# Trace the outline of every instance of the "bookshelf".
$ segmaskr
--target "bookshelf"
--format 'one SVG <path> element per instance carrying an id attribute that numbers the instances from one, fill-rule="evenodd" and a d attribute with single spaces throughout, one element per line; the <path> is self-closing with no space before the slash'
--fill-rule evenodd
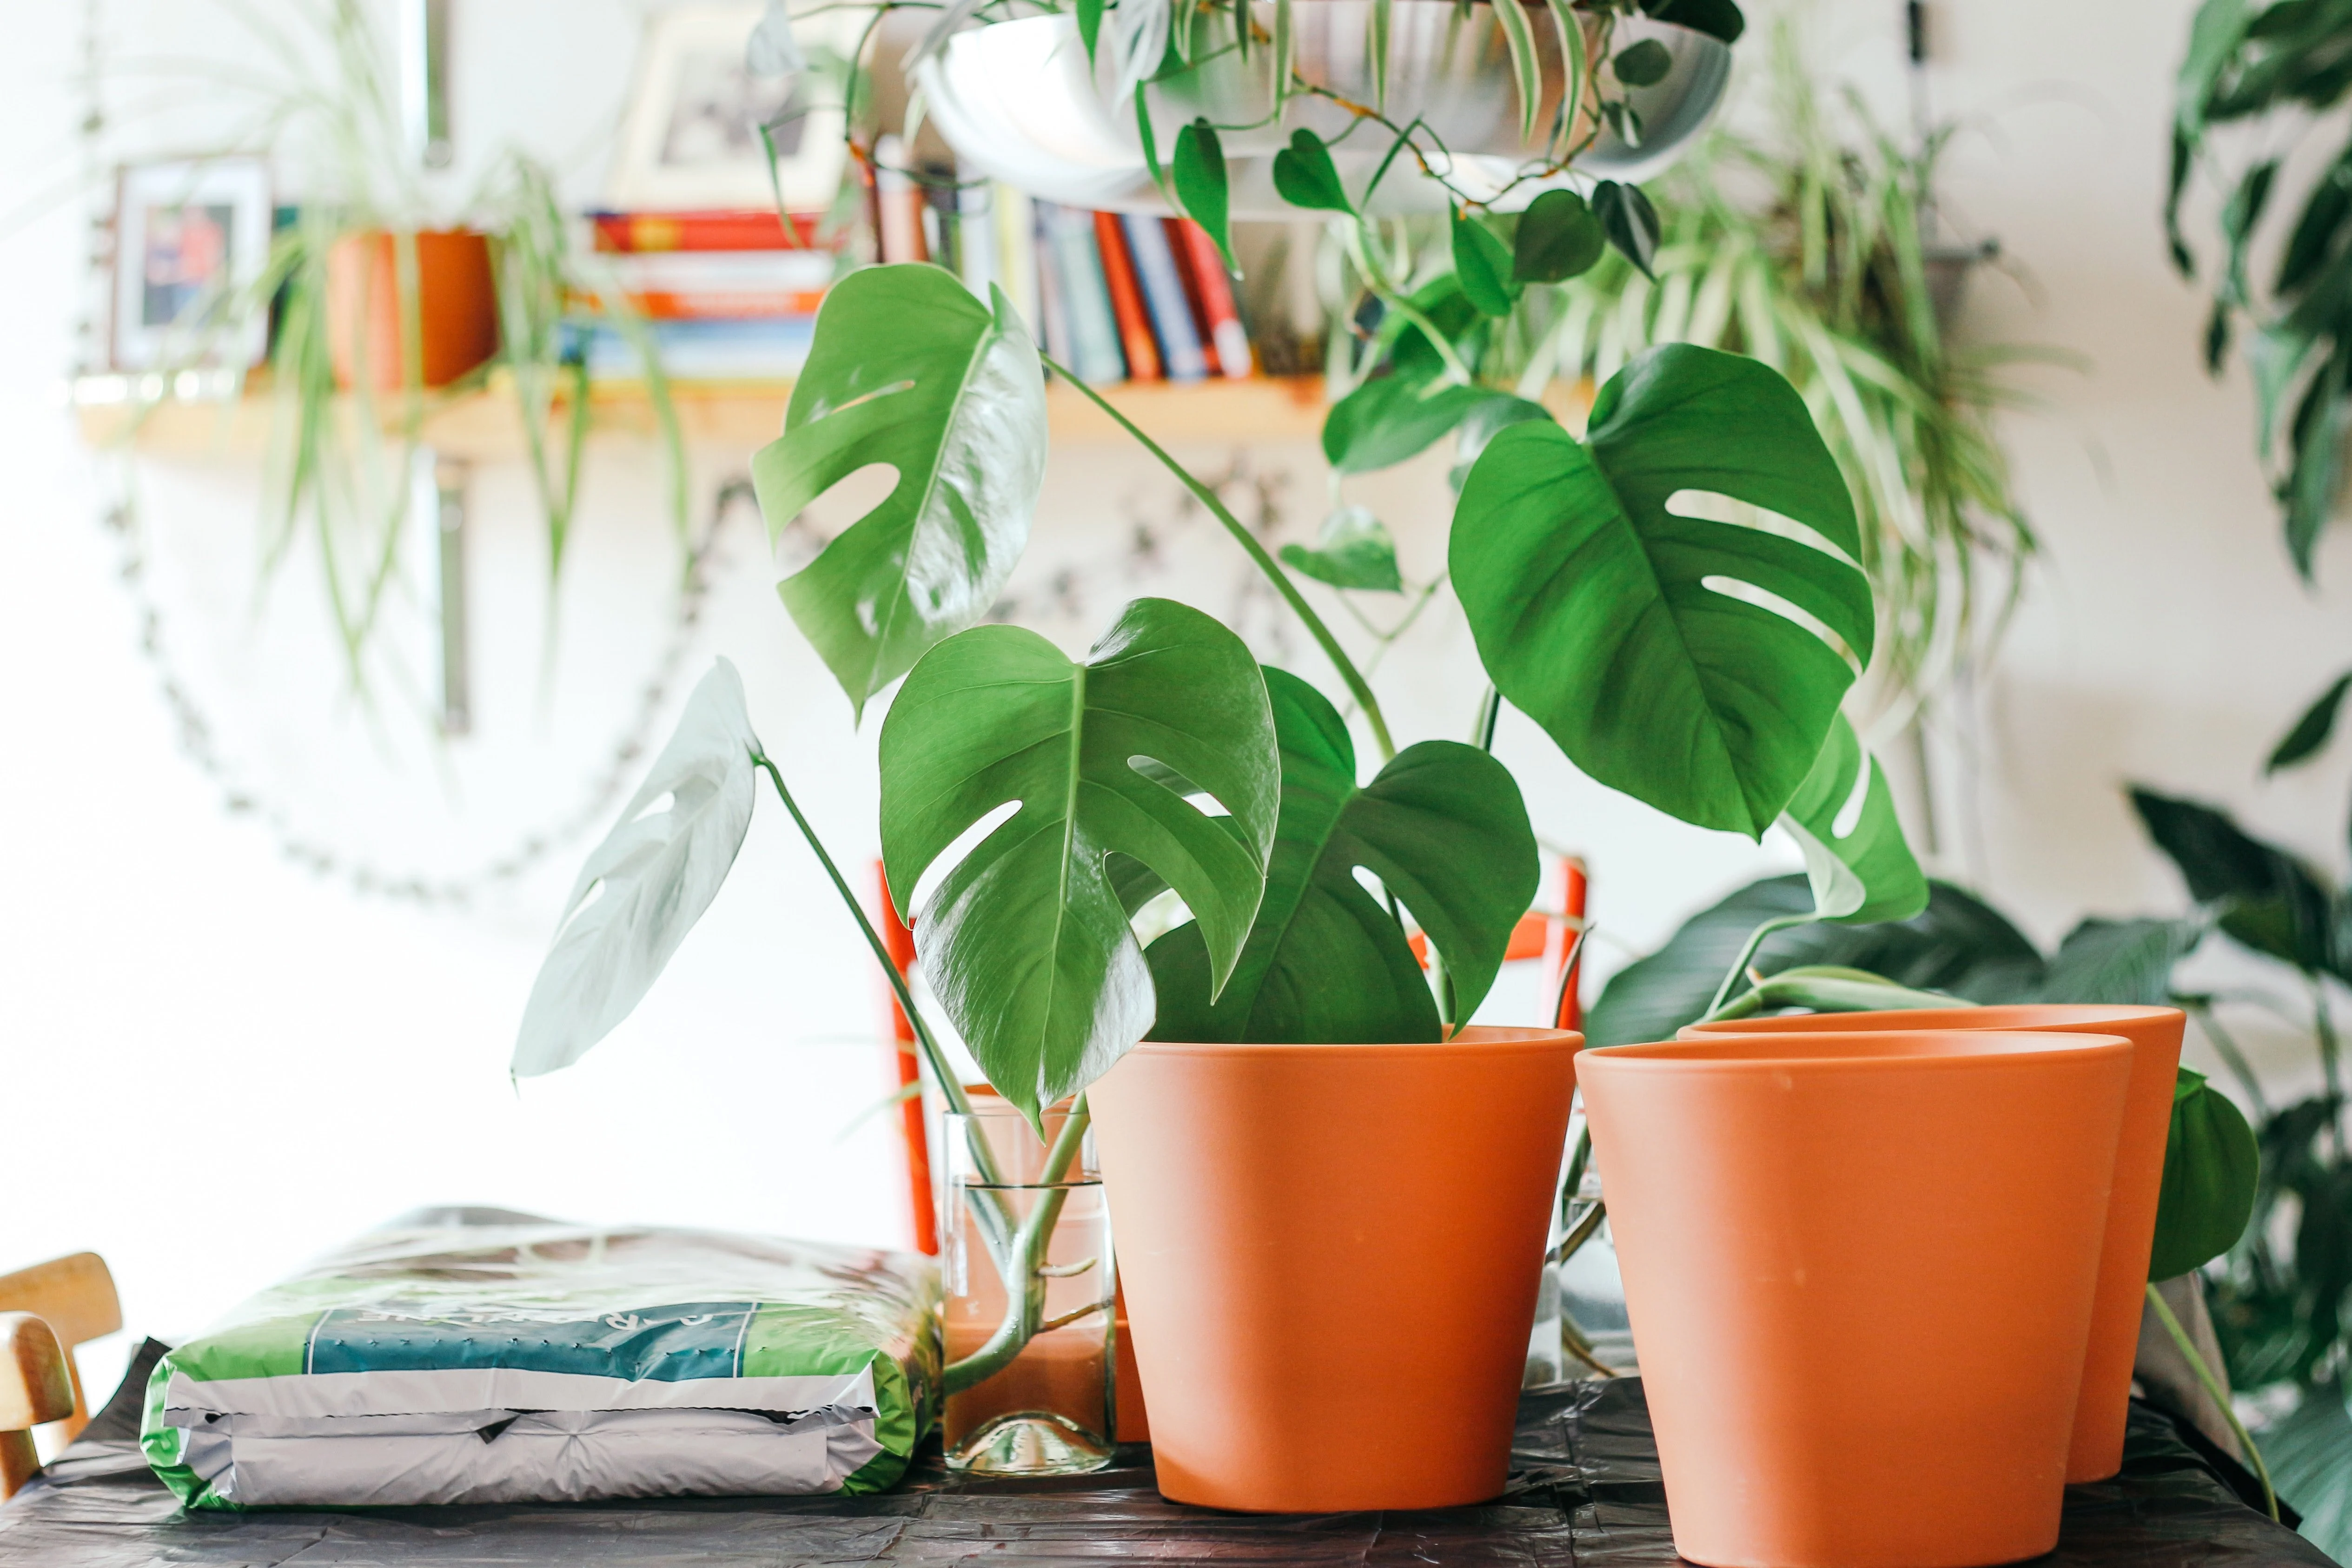
<path id="1" fill-rule="evenodd" d="M 127 443 L 142 455 L 179 460 L 257 457 L 266 450 L 277 405 L 257 377 L 241 395 L 207 379 L 175 387 L 119 376 L 89 376 L 75 381 L 68 391 L 83 439 L 93 447 Z M 1127 383 L 1103 389 L 1107 400 L 1162 443 L 1313 441 L 1318 436 L 1325 409 L 1320 377 L 1297 377 L 1192 383 Z M 673 382 L 672 396 L 688 445 L 754 451 L 780 434 L 791 384 L 782 382 Z M 487 462 L 521 457 L 525 450 L 523 429 L 509 386 L 496 378 L 486 389 L 427 400 L 423 440 L 444 457 Z M 592 390 L 592 429 L 599 434 L 651 437 L 657 425 L 642 382 L 598 382 Z M 1076 391 L 1057 383 L 1047 390 L 1049 429 L 1055 444 L 1087 444 L 1126 440 L 1116 423 Z M 389 422 L 395 411 L 388 402 L 378 410 Z"/>

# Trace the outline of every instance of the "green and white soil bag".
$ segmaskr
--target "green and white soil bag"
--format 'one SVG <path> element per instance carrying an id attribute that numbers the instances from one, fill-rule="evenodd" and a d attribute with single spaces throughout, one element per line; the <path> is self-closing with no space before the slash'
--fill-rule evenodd
<path id="1" fill-rule="evenodd" d="M 142 1437 L 151 1465 L 194 1508 L 550 1501 L 650 1496 L 867 1492 L 893 1484 L 933 1416 L 940 1373 L 931 1314 L 938 1283 L 928 1259 L 681 1228 L 595 1229 L 485 1210 L 436 1210 L 398 1220 L 237 1308 L 223 1324 L 165 1355 L 149 1385 Z"/>

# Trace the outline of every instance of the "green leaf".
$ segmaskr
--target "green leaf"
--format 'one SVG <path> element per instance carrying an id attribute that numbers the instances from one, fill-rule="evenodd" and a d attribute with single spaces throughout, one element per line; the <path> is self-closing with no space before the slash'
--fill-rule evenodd
<path id="1" fill-rule="evenodd" d="M 1654 39 L 1643 39 L 1618 53 L 1613 61 L 1613 69 L 1620 81 L 1629 88 L 1646 88 L 1664 80 L 1673 66 L 1673 57 L 1664 45 Z"/>
<path id="2" fill-rule="evenodd" d="M 1352 207 L 1325 142 L 1311 131 L 1302 128 L 1293 131 L 1289 146 L 1276 152 L 1272 162 L 1272 178 L 1277 193 L 1287 204 L 1301 208 L 1353 213 Z"/>
<path id="3" fill-rule="evenodd" d="M 1096 60 L 1101 23 L 1108 0 L 1075 0 L 1074 7 L 1076 26 L 1090 64 Z"/>
<path id="4" fill-rule="evenodd" d="M 1294 0 L 1275 0 L 1272 31 L 1272 51 L 1271 72 L 1274 84 L 1275 108 L 1278 113 L 1292 90 L 1296 46 Z"/>
<path id="5" fill-rule="evenodd" d="M 1517 283 L 1556 283 L 1581 275 L 1598 262 L 1608 243 L 1599 220 L 1580 195 L 1563 189 L 1541 193 L 1521 215 L 1515 238 L 1511 275 Z"/>
<path id="6" fill-rule="evenodd" d="M 1405 461 L 1456 428 L 1473 410 L 1499 394 L 1459 384 L 1431 386 L 1397 373 L 1371 378 L 1333 405 L 1327 414 L 1321 439 L 1327 460 L 1341 474 L 1370 472 Z"/>
<path id="7" fill-rule="evenodd" d="M 1317 546 L 1312 549 L 1294 543 L 1282 547 L 1281 560 L 1305 575 L 1340 589 L 1395 592 L 1403 591 L 1393 541 L 1383 523 L 1367 508 L 1350 506 L 1335 510 L 1323 521 Z"/>
<path id="8" fill-rule="evenodd" d="M 1452 253 L 1456 275 L 1465 296 L 1483 314 L 1496 318 L 1508 316 L 1517 304 L 1519 287 L 1513 277 L 1513 255 L 1489 227 L 1455 207 L 1451 217 Z"/>
<path id="9" fill-rule="evenodd" d="M 1505 40 L 1519 110 L 1519 135 L 1522 141 L 1531 141 L 1535 137 L 1542 94 L 1542 70 L 1531 25 L 1521 0 L 1496 0 L 1490 7 Z"/>
<path id="10" fill-rule="evenodd" d="M 882 851 L 888 883 L 903 912 L 919 879 L 959 839 L 1007 802 L 1021 804 L 947 871 L 912 922 L 927 979 L 990 1082 L 1026 1115 L 1086 1087 L 1148 1030 L 1154 1014 L 1150 977 L 1105 862 L 1113 852 L 1133 857 L 1176 890 L 1202 926 L 1214 988 L 1232 973 L 1262 894 L 1279 800 L 1279 763 L 1260 671 L 1237 636 L 1208 616 L 1173 601 L 1145 598 L 1129 604 L 1081 664 L 1034 632 L 1008 626 L 981 626 L 940 644 L 919 664 L 892 704 L 880 736 Z M 1223 806 L 1230 821 L 1206 814 L 1162 779 L 1171 773 Z"/>
<path id="11" fill-rule="evenodd" d="M 1927 906 L 1927 884 L 1905 840 L 1882 768 L 1862 747 L 1849 722 L 1840 714 L 1833 720 L 1829 739 L 1780 818 L 1780 826 L 1796 839 L 1804 856 L 1818 918 L 1857 924 L 1909 919 Z M 1851 828 L 1841 834 L 1836 825 L 1850 809 L 1859 789 L 1864 795 Z"/>
<path id="12" fill-rule="evenodd" d="M 1490 678 L 1591 777 L 1690 822 L 1759 836 L 1795 794 L 1825 742 L 1854 667 L 1809 626 L 1716 585 L 1746 585 L 1821 622 L 1858 664 L 1867 663 L 1874 630 L 1851 495 L 1801 400 L 1780 374 L 1753 360 L 1676 343 L 1646 350 L 1600 392 L 1582 445 L 1550 423 L 1517 423 L 1495 437 L 1473 466 L 1457 507 L 1448 552 L 1454 581 Z M 1811 528 L 1849 559 L 1774 532 L 1692 517 L 1672 507 L 1685 492 L 1729 497 Z"/>
<path id="13" fill-rule="evenodd" d="M 2031 942 L 1998 912 L 1948 883 L 1930 882 L 1927 907 L 1909 921 L 1861 925 L 1822 923 L 1795 925 L 1769 936 L 1759 951 L 1756 964 L 1774 980 L 1825 966 L 1866 972 L 1909 989 L 1946 993 L 1982 1004 L 2035 998 L 2044 962 Z M 1591 1045 L 1665 1040 L 1704 1013 L 1721 978 L 1757 927 L 1767 920 L 1808 915 L 1814 906 L 1807 877 L 1790 874 L 1754 882 L 1686 921 L 1661 948 L 1613 975 L 1588 1016 L 1585 1031 Z"/>
<path id="14" fill-rule="evenodd" d="M 1557 112 L 1553 145 L 1554 157 L 1563 154 L 1568 141 L 1576 132 L 1590 77 L 1587 44 L 1581 21 L 1570 0 L 1549 0 L 1559 47 L 1563 78 L 1563 96 Z"/>
<path id="15" fill-rule="evenodd" d="M 1270 667 L 1265 674 L 1282 750 L 1282 808 L 1264 902 L 1233 978 L 1212 1003 L 1208 956 L 1198 926 L 1181 925 L 1155 942 L 1148 954 L 1160 1004 L 1153 1039 L 1198 1041 L 1382 1042 L 1436 1040 L 1440 1020 L 1421 968 L 1393 915 L 1355 878 L 1356 867 L 1367 869 L 1419 922 L 1445 962 L 1460 1016 L 1466 1018 L 1490 988 L 1514 927 L 1538 889 L 1538 851 L 1519 792 L 1508 770 L 1486 752 L 1457 742 L 1430 740 L 1407 747 L 1360 789 L 1346 724 L 1328 701 L 1303 680 Z"/>
<path id="16" fill-rule="evenodd" d="M 1660 236 L 1659 216 L 1644 193 L 1637 187 L 1604 180 L 1595 186 L 1591 204 L 1608 241 L 1645 275 L 1654 277 L 1653 262 Z"/>
<path id="17" fill-rule="evenodd" d="M 1204 230 L 1216 244 L 1229 271 L 1238 277 L 1240 271 L 1232 249 L 1229 232 L 1227 171 L 1217 133 L 1205 119 L 1197 119 L 1180 131 L 1171 162 L 1174 186 L 1185 213 Z"/>
<path id="18" fill-rule="evenodd" d="M 2039 999 L 2053 1003 L 2159 1006 L 2169 1001 L 2173 969 L 2200 944 L 2206 928 L 2201 921 L 2147 919 L 2111 920 L 2094 917 L 2083 920 L 2068 934 L 2050 961 Z"/>
<path id="19" fill-rule="evenodd" d="M 1457 496 L 1477 457 L 1502 430 L 1530 421 L 1552 421 L 1552 414 L 1540 404 L 1510 394 L 1494 393 L 1467 410 L 1454 430 L 1456 464 L 1449 472 L 1449 482 Z"/>
<path id="20" fill-rule="evenodd" d="M 2298 765 L 2321 752 L 2330 740 L 2338 713 L 2347 691 L 2352 691 L 2352 671 L 2338 677 L 2301 716 L 2288 733 L 2280 740 L 2267 760 L 2263 771 L 2267 775 Z"/>
<path id="21" fill-rule="evenodd" d="M 2208 1085 L 2201 1074 L 2181 1068 L 2173 1103 L 2148 1279 L 2160 1281 L 2186 1274 L 2231 1249 L 2243 1232 L 2252 1207 L 2259 1178 L 2259 1156 L 2254 1134 L 2233 1103 Z"/>
<path id="22" fill-rule="evenodd" d="M 756 782 L 753 758 L 762 750 L 747 715 L 741 681 L 732 664 L 721 657 L 695 689 L 671 737 L 606 838 L 590 853 L 566 903 L 556 937 L 530 994 L 510 1068 L 517 1078 L 541 1075 L 573 1063 L 628 1016 L 648 990 L 723 883 L 743 841 L 751 816 Z"/>
<path id="23" fill-rule="evenodd" d="M 2352 1449 L 2352 1412 L 2347 1412 L 2346 1390 L 2340 1385 L 2327 1384 L 2308 1390 L 2290 1415 L 2263 1429 L 2259 1440 L 2279 1494 L 2304 1515 L 2298 1532 L 2331 1558 L 2340 1563 L 2352 1555 L 2352 1468 L 2344 1458 Z"/>
<path id="24" fill-rule="evenodd" d="M 1643 8 L 1655 19 L 1691 28 L 1712 37 L 1727 44 L 1736 43 L 1745 30 L 1745 18 L 1735 0 L 1654 0 Z"/>
<path id="25" fill-rule="evenodd" d="M 1371 0 L 1365 35 L 1368 71 L 1373 89 L 1373 109 L 1385 114 L 1390 75 L 1393 15 L 1393 0 Z"/>
<path id="26" fill-rule="evenodd" d="M 975 299 L 950 273 L 913 263 L 854 271 L 826 293 L 809 359 L 793 387 L 782 436 L 754 456 L 753 479 L 772 540 L 816 497 L 862 467 L 887 464 L 898 476 L 888 495 L 779 589 L 785 606 L 861 714 L 866 703 L 910 668 L 929 646 L 978 622 L 995 602 L 1026 540 L 1044 474 L 1046 428 L 1042 367 L 1018 314 L 1001 291 L 992 291 L 993 311 Z"/>
<path id="27" fill-rule="evenodd" d="M 2238 942 L 2308 971 L 2330 970 L 2335 957 L 2331 899 L 2318 878 L 2293 853 L 2249 836 L 2221 810 L 2135 786 L 2128 794 L 2150 837 L 2180 871 L 2193 898 L 2201 904 L 2221 905 L 2221 928 Z"/>

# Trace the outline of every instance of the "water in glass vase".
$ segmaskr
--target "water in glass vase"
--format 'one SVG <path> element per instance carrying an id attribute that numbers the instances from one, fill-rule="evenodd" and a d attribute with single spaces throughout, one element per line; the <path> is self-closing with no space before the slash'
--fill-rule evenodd
<path id="1" fill-rule="evenodd" d="M 1115 1456 L 1114 1271 L 1109 1225 L 1090 1136 L 1063 1105 L 1046 1112 L 1043 1142 L 1014 1109 L 984 1092 L 972 1093 L 971 1115 L 946 1115 L 941 1196 L 942 1339 L 949 1367 L 942 1429 L 946 1463 L 953 1469 L 1009 1477 L 1081 1473 L 1105 1468 Z"/>

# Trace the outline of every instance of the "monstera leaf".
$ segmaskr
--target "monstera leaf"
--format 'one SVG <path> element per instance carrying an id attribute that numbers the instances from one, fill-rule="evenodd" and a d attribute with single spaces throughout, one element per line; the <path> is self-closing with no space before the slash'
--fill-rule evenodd
<path id="1" fill-rule="evenodd" d="M 1137 860 L 1181 894 L 1202 927 L 1213 991 L 1233 972 L 1263 894 L 1279 802 L 1280 768 L 1264 682 L 1244 643 L 1213 618 L 1171 601 L 1135 601 L 1079 664 L 1035 633 L 1004 625 L 976 628 L 943 642 L 922 659 L 893 702 L 880 736 L 882 847 L 887 882 L 902 912 L 911 915 L 926 977 L 992 1085 L 1028 1115 L 1091 1082 L 1152 1026 L 1152 984 L 1105 861 L 1114 852 Z M 955 842 L 1007 803 L 1019 805 L 949 870 L 919 912 L 908 908 L 918 881 Z M 1212 817 L 1186 798 L 1196 791 L 1214 799 L 1228 819 Z"/>
<path id="2" fill-rule="evenodd" d="M 1441 1021 L 1427 983 L 1394 914 L 1356 880 L 1357 867 L 1370 871 L 1419 922 L 1445 962 L 1457 1019 L 1466 1019 L 1492 985 L 1515 925 L 1535 894 L 1539 878 L 1535 839 L 1511 773 L 1486 751 L 1455 742 L 1428 741 L 1405 748 L 1365 788 L 1356 785 L 1356 758 L 1343 719 L 1321 694 L 1301 679 L 1270 667 L 1264 673 L 1281 748 L 1281 808 L 1265 894 L 1239 962 L 1220 995 L 1202 925 L 1189 923 L 1159 938 L 1148 954 L 1160 1009 L 1152 1038 L 1190 1041 L 1379 1042 L 1438 1040 Z"/>
<path id="3" fill-rule="evenodd" d="M 1480 455 L 1464 486 L 1449 543 L 1452 575 L 1488 674 L 1503 695 L 1537 721 L 1586 774 L 1689 822 L 1760 836 L 1808 777 L 1874 633 L 1872 604 L 1850 493 L 1802 402 L 1783 377 L 1754 360 L 1678 343 L 1647 350 L 1601 390 L 1583 444 L 1549 422 L 1529 421 L 1500 431 Z M 1843 557 L 1781 534 L 1692 516 L 1684 496 L 1725 496 L 1807 527 Z M 1787 605 L 1826 628 L 1838 648 L 1778 606 Z"/>
<path id="4" fill-rule="evenodd" d="M 621 1022 L 641 1000 L 722 884 L 742 843 L 752 811 L 759 741 L 750 724 L 740 675 L 723 657 L 697 686 L 672 737 L 613 830 L 584 863 L 527 1004 L 510 1068 L 518 1078 L 540 1075 L 570 1065 Z"/>
<path id="5" fill-rule="evenodd" d="M 814 343 L 789 402 L 783 434 L 754 457 L 753 479 L 772 538 L 819 495 L 860 468 L 886 464 L 897 476 L 889 495 L 779 588 L 785 605 L 857 708 L 908 670 L 929 646 L 977 622 L 995 601 L 1025 542 L 1043 479 L 1046 434 L 1042 367 L 1017 314 L 1001 291 L 992 291 L 993 310 L 977 301 L 952 275 L 926 265 L 895 265 L 856 271 L 829 290 L 818 317 Z"/>
<path id="6" fill-rule="evenodd" d="M 1862 747 L 1849 722 L 1841 714 L 1834 718 L 1830 738 L 1780 819 L 1780 824 L 1798 842 L 1804 856 L 1817 918 L 1857 924 L 1910 919 L 1927 905 L 1927 883 L 1905 840 L 1882 768 Z M 1866 769 L 1868 780 L 1851 827 L 1841 832 L 1837 825 L 1852 807 Z"/>

